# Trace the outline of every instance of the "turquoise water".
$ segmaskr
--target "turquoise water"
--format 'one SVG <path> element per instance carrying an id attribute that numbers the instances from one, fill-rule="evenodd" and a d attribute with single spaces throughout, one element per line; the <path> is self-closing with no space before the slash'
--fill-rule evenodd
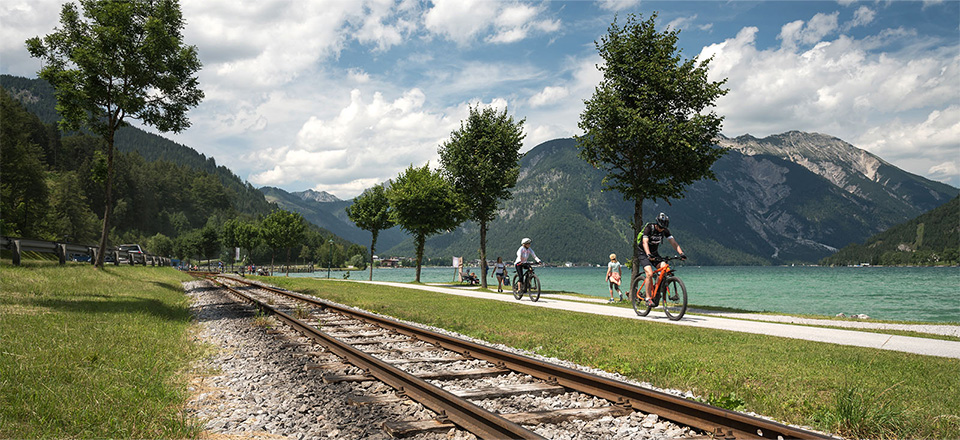
<path id="1" fill-rule="evenodd" d="M 745 310 L 833 316 L 839 313 L 852 314 L 866 314 L 875 319 L 939 322 L 960 322 L 960 267 L 841 267 L 713 267 L 679 266 L 676 273 L 687 286 L 690 304 L 736 308 Z M 548 267 L 536 269 L 544 290 L 560 290 L 608 298 L 607 284 L 604 279 L 606 267 L 593 268 L 583 267 L 565 268 Z M 415 268 L 399 268 L 395 269 L 374 269 L 374 280 L 408 282 L 415 279 Z M 422 268 L 421 282 L 452 282 L 454 273 L 453 268 Z M 368 271 L 351 273 L 352 278 L 368 279 Z M 326 271 L 298 276 L 326 277 Z M 496 287 L 496 280 L 492 277 L 487 280 Z M 478 267 L 466 270 L 479 273 Z M 334 271 L 334 277 L 343 276 Z"/>

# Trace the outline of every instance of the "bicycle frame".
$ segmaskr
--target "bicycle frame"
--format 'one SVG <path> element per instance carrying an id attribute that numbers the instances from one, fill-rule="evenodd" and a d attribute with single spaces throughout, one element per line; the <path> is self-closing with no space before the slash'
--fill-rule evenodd
<path id="1" fill-rule="evenodd" d="M 671 271 L 671 268 L 668 262 L 665 260 L 663 261 L 664 265 L 663 266 L 654 270 L 653 275 L 657 277 L 657 282 L 654 287 L 651 299 L 655 298 L 659 294 L 660 286 L 663 281 L 666 277 L 665 275 Z M 641 291 L 645 292 L 644 288 L 646 284 L 650 277 L 645 277 L 643 281 L 637 290 L 635 294 L 639 294 Z"/>

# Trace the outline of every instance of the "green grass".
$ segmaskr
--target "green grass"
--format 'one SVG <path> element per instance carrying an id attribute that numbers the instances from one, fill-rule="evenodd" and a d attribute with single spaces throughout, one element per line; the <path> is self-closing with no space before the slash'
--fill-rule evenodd
<path id="1" fill-rule="evenodd" d="M 654 322 L 544 309 L 513 303 L 459 297 L 418 290 L 299 278 L 271 277 L 264 281 L 371 311 L 456 331 L 467 335 L 614 372 L 664 388 L 690 390 L 716 405 L 757 412 L 784 421 L 855 437 L 960 438 L 960 360 L 725 331 L 691 328 Z"/>
<path id="2" fill-rule="evenodd" d="M 180 282 L 190 278 L 170 268 L 111 266 L 100 272 L 89 265 L 68 265 L 64 267 L 26 260 L 22 268 L 0 262 L 0 438 L 183 438 L 199 436 L 200 424 L 179 414 L 187 397 L 187 374 L 190 361 L 199 357 L 201 349 L 190 338 L 191 315 Z"/>

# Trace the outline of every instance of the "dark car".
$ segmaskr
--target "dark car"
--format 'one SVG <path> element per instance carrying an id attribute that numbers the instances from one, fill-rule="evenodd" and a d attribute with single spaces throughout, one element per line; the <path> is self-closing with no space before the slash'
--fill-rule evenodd
<path id="1" fill-rule="evenodd" d="M 138 263 L 146 264 L 143 254 L 144 254 L 143 250 L 139 244 L 122 244 L 117 247 L 118 252 L 125 252 L 129 253 L 130 257 L 133 261 L 134 264 Z M 131 262 L 125 256 L 121 256 L 119 262 L 122 264 Z"/>

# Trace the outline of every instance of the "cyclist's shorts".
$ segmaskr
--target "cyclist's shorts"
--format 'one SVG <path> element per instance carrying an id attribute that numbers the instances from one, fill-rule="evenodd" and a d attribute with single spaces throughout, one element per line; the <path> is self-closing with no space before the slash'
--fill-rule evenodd
<path id="1" fill-rule="evenodd" d="M 638 261 L 641 268 L 643 267 L 650 266 L 655 268 L 659 267 L 659 264 L 664 260 L 657 258 L 656 259 L 656 255 L 653 260 L 649 259 L 646 255 L 642 254 L 638 257 Z"/>

